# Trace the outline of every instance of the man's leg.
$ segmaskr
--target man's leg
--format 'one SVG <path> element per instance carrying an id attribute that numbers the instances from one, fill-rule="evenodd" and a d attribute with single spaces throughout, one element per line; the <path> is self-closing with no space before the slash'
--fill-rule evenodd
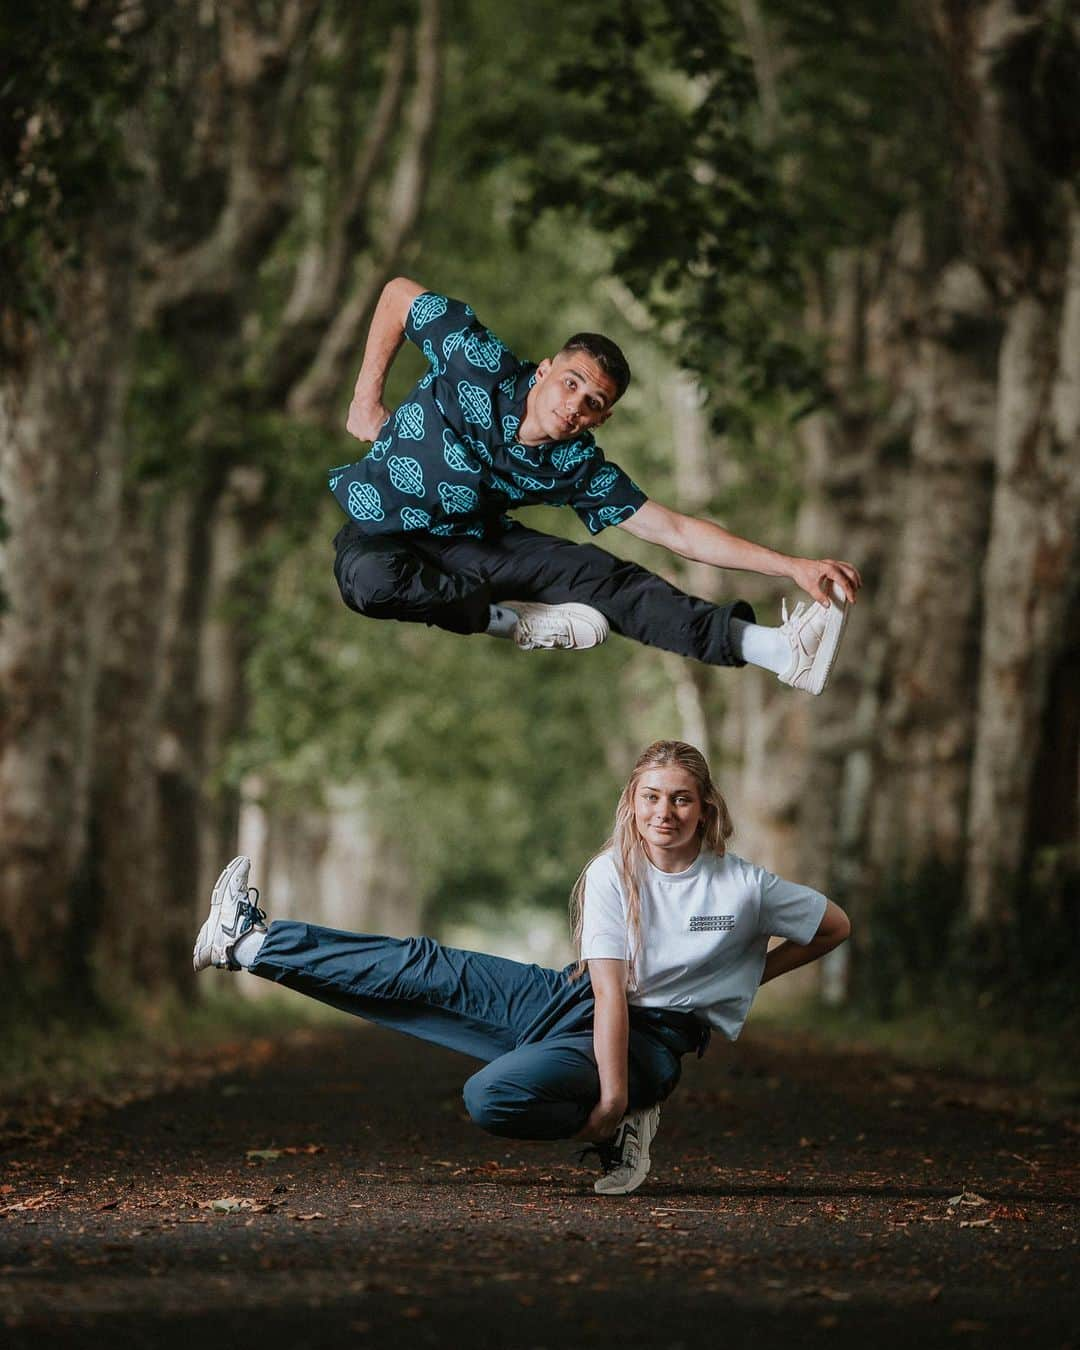
<path id="1" fill-rule="evenodd" d="M 555 605 L 575 601 L 596 608 L 607 620 L 613 630 L 623 636 L 711 664 L 735 666 L 743 664 L 731 641 L 730 622 L 733 615 L 753 623 L 754 611 L 746 601 L 718 605 L 687 594 L 637 564 L 622 560 L 591 544 L 582 544 L 519 526 L 486 543 L 484 571 L 495 601 L 521 599 Z M 472 541 L 446 541 L 455 547 L 446 554 L 448 563 L 459 551 L 467 558 Z"/>
<path id="2" fill-rule="evenodd" d="M 425 623 L 463 634 L 482 632 L 489 627 L 491 608 L 491 589 L 484 575 L 473 568 L 457 570 L 440 566 L 438 540 L 421 541 L 419 536 L 365 536 L 353 523 L 346 524 L 335 538 L 336 555 L 334 573 L 345 604 L 364 616 Z"/>

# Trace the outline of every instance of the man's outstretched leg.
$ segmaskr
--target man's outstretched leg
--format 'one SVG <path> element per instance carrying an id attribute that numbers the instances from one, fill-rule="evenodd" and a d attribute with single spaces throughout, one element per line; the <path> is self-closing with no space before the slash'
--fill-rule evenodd
<path id="1" fill-rule="evenodd" d="M 518 526 L 491 540 L 449 539 L 441 542 L 443 566 L 462 573 L 481 565 L 495 603 L 514 605 L 517 598 L 559 606 L 571 600 L 597 609 L 618 634 L 710 664 L 740 667 L 749 662 L 773 671 L 783 683 L 816 695 L 825 687 L 846 622 L 847 604 L 837 589 L 831 606 L 799 604 L 776 629 L 756 624 L 753 608 L 743 600 L 721 605 L 687 594 L 642 566 L 595 547 Z"/>

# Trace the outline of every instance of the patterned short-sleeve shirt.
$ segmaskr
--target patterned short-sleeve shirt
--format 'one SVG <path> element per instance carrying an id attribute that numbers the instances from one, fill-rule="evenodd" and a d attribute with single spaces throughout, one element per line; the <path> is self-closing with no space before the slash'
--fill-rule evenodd
<path id="1" fill-rule="evenodd" d="M 366 457 L 331 470 L 328 485 L 345 512 L 368 534 L 426 531 L 433 534 L 488 536 L 514 525 L 504 512 L 528 504 L 570 505 L 593 535 L 632 516 L 648 498 L 616 464 L 607 461 L 590 433 L 531 447 L 515 439 L 537 364 L 520 360 L 478 321 L 470 306 L 428 291 L 415 298 L 406 319 L 405 334 L 427 356 L 428 371 L 383 426 Z"/>

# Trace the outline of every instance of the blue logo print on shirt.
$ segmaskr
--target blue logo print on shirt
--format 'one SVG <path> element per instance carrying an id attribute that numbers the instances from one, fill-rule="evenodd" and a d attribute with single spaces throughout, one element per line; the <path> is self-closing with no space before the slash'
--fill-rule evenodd
<path id="1" fill-rule="evenodd" d="M 422 294 L 412 301 L 411 309 L 414 326 L 421 329 L 428 323 L 446 313 L 448 305 L 447 297 L 433 294 Z"/>
<path id="2" fill-rule="evenodd" d="M 444 339 L 442 348 L 443 354 L 447 361 L 456 350 L 463 346 L 471 331 L 467 328 L 450 334 Z"/>
<path id="3" fill-rule="evenodd" d="M 602 497 L 611 489 L 618 477 L 618 472 L 614 466 L 606 465 L 593 475 L 589 482 L 586 490 L 588 495 L 592 497 Z"/>
<path id="4" fill-rule="evenodd" d="M 393 443 L 392 436 L 373 442 L 372 447 L 365 458 L 369 458 L 377 462 L 381 461 L 385 456 L 386 452 Z"/>
<path id="5" fill-rule="evenodd" d="M 424 435 L 424 413 L 422 405 L 414 403 L 400 405 L 395 415 L 395 424 L 398 435 L 403 439 L 422 440 Z"/>
<path id="6" fill-rule="evenodd" d="M 629 505 L 620 507 L 607 505 L 589 513 L 587 524 L 592 532 L 596 533 L 606 525 L 617 525 L 634 514 L 635 508 Z"/>
<path id="7" fill-rule="evenodd" d="M 431 517 L 428 512 L 409 506 L 401 507 L 399 512 L 403 529 L 407 531 L 421 529 L 427 529 L 431 524 Z"/>
<path id="8" fill-rule="evenodd" d="M 422 468 L 418 460 L 410 457 L 391 456 L 387 462 L 391 482 L 399 491 L 420 497 L 424 496 L 424 485 Z"/>
<path id="9" fill-rule="evenodd" d="M 512 476 L 516 483 L 528 491 L 543 492 L 549 490 L 555 486 L 555 479 L 541 480 L 514 472 Z"/>
<path id="10" fill-rule="evenodd" d="M 448 428 L 443 430 L 444 459 L 449 468 L 458 472 L 469 473 L 479 473 L 480 469 L 470 462 L 465 447 L 456 440 L 451 430 Z"/>
<path id="11" fill-rule="evenodd" d="M 520 462 L 534 468 L 540 468 L 541 464 L 540 460 L 531 458 L 524 447 L 517 443 L 507 446 L 507 452 L 514 458 Z"/>
<path id="12" fill-rule="evenodd" d="M 383 509 L 379 492 L 371 484 L 354 482 L 349 486 L 348 497 L 349 512 L 358 520 L 382 520 L 385 514 Z"/>
<path id="13" fill-rule="evenodd" d="M 510 442 L 514 440 L 517 431 L 520 425 L 520 419 L 515 416 L 510 414 L 505 414 L 502 419 L 501 424 L 503 436 L 505 441 Z"/>
<path id="14" fill-rule="evenodd" d="M 551 455 L 551 461 L 554 467 L 561 472 L 566 472 L 589 460 L 594 454 L 593 447 L 580 441 L 572 441 L 559 446 Z"/>
<path id="15" fill-rule="evenodd" d="M 464 345 L 465 356 L 470 363 L 478 368 L 493 373 L 498 370 L 504 349 L 503 344 L 489 331 L 482 337 L 472 333 L 466 338 Z"/>
<path id="16" fill-rule="evenodd" d="M 499 390 L 508 398 L 513 398 L 515 394 L 517 377 L 511 374 L 498 385 Z"/>
<path id="17" fill-rule="evenodd" d="M 462 515 L 467 514 L 477 506 L 479 500 L 478 495 L 473 489 L 463 485 L 441 482 L 438 485 L 438 492 L 444 511 L 449 515 Z"/>
<path id="18" fill-rule="evenodd" d="M 489 479 L 490 485 L 502 492 L 511 500 L 519 501 L 524 499 L 525 493 L 514 484 L 495 474 L 490 474 Z"/>
<path id="19" fill-rule="evenodd" d="M 429 371 L 418 382 L 419 389 L 426 389 L 432 382 L 436 378 L 445 372 L 445 366 L 441 364 L 438 355 L 435 351 L 429 339 L 424 339 L 422 348 L 430 367 Z"/>
<path id="20" fill-rule="evenodd" d="M 492 464 L 492 456 L 487 446 L 480 439 L 464 433 L 460 439 L 469 451 L 477 458 L 489 466 Z"/>
<path id="21" fill-rule="evenodd" d="M 492 426 L 492 407 L 490 397 L 482 387 L 461 380 L 457 387 L 460 405 L 468 420 L 486 429 Z"/>

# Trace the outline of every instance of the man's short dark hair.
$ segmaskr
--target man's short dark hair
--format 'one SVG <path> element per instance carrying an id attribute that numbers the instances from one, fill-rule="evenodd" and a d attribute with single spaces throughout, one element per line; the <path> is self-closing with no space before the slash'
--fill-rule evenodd
<path id="1" fill-rule="evenodd" d="M 574 351 L 582 351 L 591 357 L 614 383 L 616 388 L 613 404 L 621 397 L 630 383 L 631 373 L 629 365 L 623 353 L 616 343 L 601 334 L 582 332 L 573 335 L 566 341 L 561 349 L 561 353 L 568 353 Z"/>

